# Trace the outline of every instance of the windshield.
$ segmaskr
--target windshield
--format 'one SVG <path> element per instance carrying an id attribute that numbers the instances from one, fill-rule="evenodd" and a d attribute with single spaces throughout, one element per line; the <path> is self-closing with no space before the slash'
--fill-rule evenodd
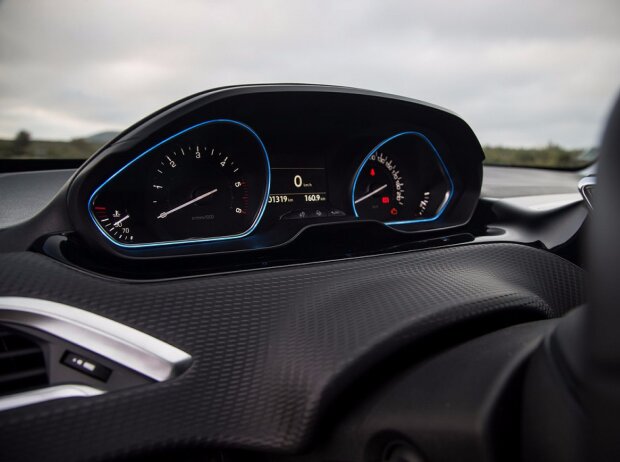
<path id="1" fill-rule="evenodd" d="M 580 168 L 596 160 L 600 131 L 620 81 L 620 30 L 617 26 L 620 4 L 617 0 L 566 1 L 524 0 L 515 3 L 492 0 L 418 2 L 409 0 L 351 1 L 316 0 L 301 2 L 287 0 L 259 2 L 233 1 L 46 1 L 0 0 L 0 158 L 29 159 L 86 158 L 126 127 L 159 108 L 188 95 L 214 87 L 243 83 L 290 82 L 333 84 L 365 88 L 427 101 L 454 110 L 471 125 L 484 147 L 488 164 L 536 166 L 551 168 Z"/>

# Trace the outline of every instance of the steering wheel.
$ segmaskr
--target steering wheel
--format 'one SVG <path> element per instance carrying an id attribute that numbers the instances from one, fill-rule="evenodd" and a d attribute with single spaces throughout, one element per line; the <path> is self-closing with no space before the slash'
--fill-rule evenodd
<path id="1" fill-rule="evenodd" d="M 620 326 L 620 245 L 619 239 L 620 230 L 620 97 L 614 108 L 603 139 L 600 181 L 596 203 L 597 208 L 590 249 L 593 260 L 592 265 L 591 297 L 592 305 L 588 315 L 586 327 L 586 355 L 588 367 L 589 383 L 586 405 L 592 421 L 592 432 L 591 443 L 596 455 L 600 455 L 599 461 L 606 457 L 610 460 L 620 460 L 620 336 L 618 330 Z"/>

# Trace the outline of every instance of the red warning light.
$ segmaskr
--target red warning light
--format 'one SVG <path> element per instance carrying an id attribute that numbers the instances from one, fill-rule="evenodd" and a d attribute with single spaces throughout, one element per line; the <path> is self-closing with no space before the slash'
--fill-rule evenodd
<path id="1" fill-rule="evenodd" d="M 381 198 L 381 202 L 384 204 L 389 204 L 390 200 L 388 196 L 384 196 Z"/>
<path id="2" fill-rule="evenodd" d="M 376 174 L 376 173 L 374 168 L 371 168 L 370 171 L 370 176 L 374 177 Z"/>
<path id="3" fill-rule="evenodd" d="M 394 207 L 390 210 L 390 214 L 394 216 L 398 214 L 398 210 Z"/>

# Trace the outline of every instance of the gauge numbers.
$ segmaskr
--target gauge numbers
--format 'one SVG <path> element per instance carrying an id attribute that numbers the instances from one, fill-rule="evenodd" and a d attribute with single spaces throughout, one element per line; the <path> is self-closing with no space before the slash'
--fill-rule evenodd
<path id="1" fill-rule="evenodd" d="M 248 182 L 240 165 L 236 163 L 232 155 L 214 147 L 203 145 L 186 145 L 163 155 L 155 166 L 152 175 L 150 198 L 150 213 L 160 234 L 164 236 L 187 239 L 241 232 L 249 227 L 253 218 L 248 212 L 249 204 Z"/>
<path id="2" fill-rule="evenodd" d="M 405 205 L 405 184 L 395 162 L 382 152 L 375 152 L 369 159 L 362 173 L 362 178 L 358 180 L 359 190 L 354 202 L 357 209 L 367 217 L 381 219 L 387 216 L 398 216 Z"/>
<path id="3" fill-rule="evenodd" d="M 131 226 L 131 214 L 125 209 L 113 208 L 109 209 L 105 206 L 95 206 L 94 210 L 96 218 L 100 222 L 102 227 L 114 238 L 122 242 L 126 242 L 130 243 L 134 242 L 134 237 Z"/>
<path id="4" fill-rule="evenodd" d="M 354 178 L 352 190 L 352 207 L 357 217 L 382 221 L 388 224 L 403 224 L 434 220 L 439 217 L 447 205 L 452 193 L 453 186 L 445 165 L 435 148 L 427 138 L 418 132 L 403 132 L 385 140 L 368 154 L 358 169 Z"/>

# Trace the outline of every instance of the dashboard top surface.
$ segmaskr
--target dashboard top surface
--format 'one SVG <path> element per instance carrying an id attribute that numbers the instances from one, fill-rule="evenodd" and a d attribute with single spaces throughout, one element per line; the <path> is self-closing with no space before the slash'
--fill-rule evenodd
<path id="1" fill-rule="evenodd" d="M 0 228 L 8 227 L 30 219 L 48 205 L 75 171 L 74 169 L 60 169 L 62 170 L 30 171 L 0 174 Z"/>

